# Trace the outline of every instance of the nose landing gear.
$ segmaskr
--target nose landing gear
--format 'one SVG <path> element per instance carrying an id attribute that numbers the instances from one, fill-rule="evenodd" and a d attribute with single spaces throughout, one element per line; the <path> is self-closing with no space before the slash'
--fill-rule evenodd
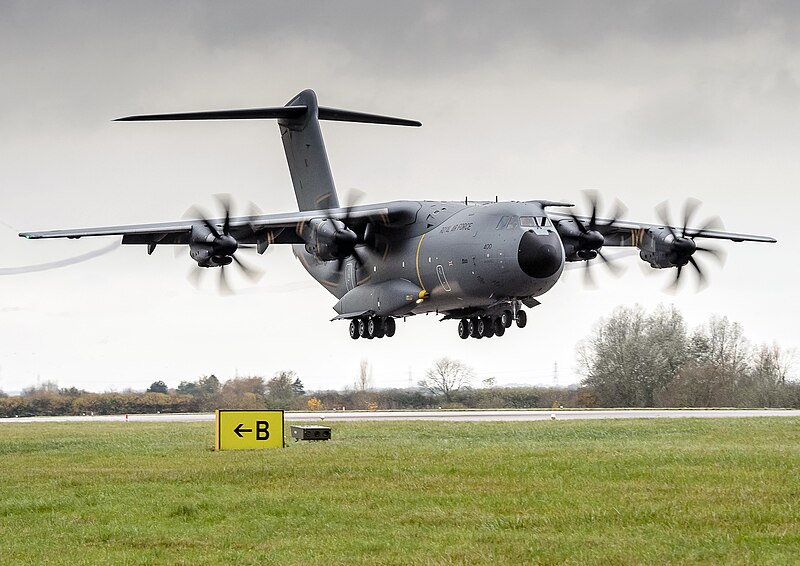
<path id="1" fill-rule="evenodd" d="M 350 320 L 349 330 L 349 334 L 352 339 L 364 338 L 368 339 L 388 337 L 394 336 L 396 329 L 396 323 L 394 318 L 388 317 L 369 316 Z"/>

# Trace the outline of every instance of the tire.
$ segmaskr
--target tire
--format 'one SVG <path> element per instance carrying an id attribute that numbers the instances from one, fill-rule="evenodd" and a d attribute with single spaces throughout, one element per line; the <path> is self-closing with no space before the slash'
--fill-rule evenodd
<path id="1" fill-rule="evenodd" d="M 366 321 L 362 318 L 363 319 L 359 319 L 358 324 L 359 330 L 359 334 L 361 338 L 368 338 L 367 325 Z"/>
<path id="2" fill-rule="evenodd" d="M 478 319 L 474 318 L 470 318 L 468 321 L 468 327 L 470 336 L 474 338 L 479 338 L 480 334 L 478 332 Z"/>
<path id="3" fill-rule="evenodd" d="M 493 319 L 490 317 L 483 317 L 482 319 L 483 325 L 483 329 L 482 336 L 488 338 L 492 338 L 495 334 L 494 329 Z"/>
<path id="4" fill-rule="evenodd" d="M 517 312 L 516 321 L 516 323 L 519 328 L 523 328 L 526 326 L 527 322 L 527 315 L 525 311 L 521 310 Z"/>
<path id="5" fill-rule="evenodd" d="M 509 310 L 504 310 L 501 317 L 502 323 L 505 328 L 510 328 L 514 321 L 513 313 Z"/>
<path id="6" fill-rule="evenodd" d="M 367 338 L 372 339 L 376 337 L 376 324 L 375 317 L 369 317 L 366 324 L 367 330 Z"/>
<path id="7" fill-rule="evenodd" d="M 470 335 L 469 323 L 468 323 L 467 319 L 461 319 L 458 324 L 458 334 L 461 339 L 467 339 Z"/>
<path id="8" fill-rule="evenodd" d="M 505 334 L 506 327 L 503 322 L 501 317 L 497 317 L 493 322 L 495 334 L 496 336 L 501 337 Z"/>
<path id="9" fill-rule="evenodd" d="M 385 328 L 384 319 L 380 317 L 374 317 L 374 331 L 373 333 L 374 337 L 379 339 L 385 337 Z"/>
<path id="10" fill-rule="evenodd" d="M 394 336 L 396 329 L 396 324 L 395 319 L 390 317 L 385 320 L 385 325 L 384 333 L 385 331 L 385 336 L 390 338 Z"/>
<path id="11" fill-rule="evenodd" d="M 485 336 L 486 329 L 485 318 L 478 318 L 476 325 L 476 338 L 481 338 Z"/>
<path id="12" fill-rule="evenodd" d="M 359 325 L 356 319 L 351 319 L 349 326 L 349 334 L 352 339 L 358 339 L 360 336 L 359 329 Z"/>

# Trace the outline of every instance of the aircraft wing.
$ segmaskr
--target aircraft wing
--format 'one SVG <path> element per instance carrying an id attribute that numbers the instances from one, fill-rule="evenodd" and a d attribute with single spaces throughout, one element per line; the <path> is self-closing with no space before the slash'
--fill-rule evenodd
<path id="1" fill-rule="evenodd" d="M 241 244 L 284 244 L 305 243 L 298 234 L 300 228 L 304 223 L 316 218 L 326 218 L 347 219 L 350 225 L 366 224 L 371 222 L 386 225 L 402 220 L 408 211 L 405 207 L 391 207 L 389 202 L 387 205 L 363 206 L 348 208 L 236 217 L 230 219 L 230 233 Z M 69 238 L 74 239 L 85 237 L 110 236 L 122 236 L 122 244 L 140 244 L 152 246 L 163 244 L 188 244 L 193 226 L 202 226 L 207 222 L 202 219 L 187 219 L 181 221 L 88 228 L 21 232 L 18 236 L 30 239 Z M 225 222 L 224 218 L 208 219 L 207 221 L 221 228 Z"/>
<path id="2" fill-rule="evenodd" d="M 612 224 L 610 219 L 596 218 L 597 230 L 602 233 L 605 239 L 604 246 L 636 246 L 646 231 L 651 228 L 665 228 L 666 224 L 653 224 L 638 222 L 615 220 Z M 776 243 L 777 239 L 766 236 L 688 227 L 685 233 L 685 237 L 696 237 L 725 240 L 737 242 L 750 241 L 755 242 Z M 555 221 L 571 219 L 572 215 L 554 212 L 548 212 L 548 216 Z M 590 217 L 576 215 L 575 217 L 585 225 L 589 225 Z M 675 233 L 680 234 L 684 228 L 675 226 L 670 226 Z"/>

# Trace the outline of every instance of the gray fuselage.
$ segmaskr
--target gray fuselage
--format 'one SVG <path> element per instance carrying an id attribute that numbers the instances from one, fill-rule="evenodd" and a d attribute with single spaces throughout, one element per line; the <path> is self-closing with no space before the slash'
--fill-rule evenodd
<path id="1" fill-rule="evenodd" d="M 301 245 L 293 245 L 294 253 L 309 273 L 339 299 L 356 285 L 373 285 L 392 280 L 403 279 L 418 285 L 425 294 L 425 299 L 418 302 L 409 314 L 418 314 L 427 312 L 454 313 L 473 311 L 489 314 L 513 300 L 539 296 L 551 289 L 559 279 L 564 267 L 564 249 L 558 233 L 538 202 L 514 202 L 465 204 L 458 202 L 405 201 L 401 204 L 417 212 L 407 224 L 386 226 L 381 229 L 381 236 L 387 244 L 384 254 L 362 247 L 358 249 L 363 265 L 351 257 L 345 259 L 343 269 L 339 270 L 336 261 L 321 261 Z M 386 203 L 395 207 L 399 203 Z"/>

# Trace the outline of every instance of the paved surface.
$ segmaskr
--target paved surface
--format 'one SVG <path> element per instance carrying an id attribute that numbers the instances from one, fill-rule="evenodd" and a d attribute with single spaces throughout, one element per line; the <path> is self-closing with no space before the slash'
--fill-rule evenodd
<path id="1" fill-rule="evenodd" d="M 286 412 L 285 417 L 286 422 L 313 421 L 339 422 L 344 421 L 388 421 L 411 420 L 459 421 L 526 421 L 549 420 L 616 419 L 645 418 L 736 418 L 759 417 L 800 417 L 800 410 L 768 409 L 731 410 L 721 409 L 682 409 L 670 410 L 648 409 L 622 409 L 618 410 L 515 410 L 473 411 L 333 411 L 307 412 Z M 19 418 L 0 418 L 0 423 L 41 422 L 101 422 L 126 421 L 126 415 L 104 416 L 23 417 Z M 127 420 L 138 422 L 181 422 L 214 421 L 214 414 L 157 414 L 155 415 L 128 415 Z"/>

